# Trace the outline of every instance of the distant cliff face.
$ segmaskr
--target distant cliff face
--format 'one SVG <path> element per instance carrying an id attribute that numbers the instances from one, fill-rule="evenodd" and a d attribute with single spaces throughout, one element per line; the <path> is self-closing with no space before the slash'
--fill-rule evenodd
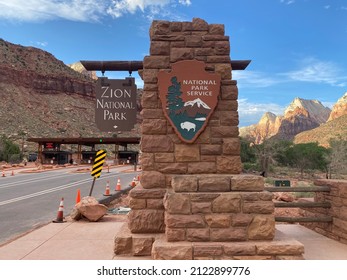
<path id="1" fill-rule="evenodd" d="M 330 121 L 340 117 L 344 115 L 347 115 L 347 91 L 337 102 L 334 106 L 330 114 L 328 121 Z"/>
<path id="2" fill-rule="evenodd" d="M 295 135 L 303 131 L 309 130 L 319 126 L 322 123 L 326 122 L 330 113 L 330 109 L 323 106 L 318 100 L 307 100 L 299 98 L 295 98 L 285 111 L 284 116 L 276 116 L 275 114 L 268 112 L 264 114 L 259 123 L 250 127 L 240 128 L 240 136 L 252 138 L 256 144 L 262 143 L 266 139 L 273 137 L 285 140 L 292 140 Z"/>

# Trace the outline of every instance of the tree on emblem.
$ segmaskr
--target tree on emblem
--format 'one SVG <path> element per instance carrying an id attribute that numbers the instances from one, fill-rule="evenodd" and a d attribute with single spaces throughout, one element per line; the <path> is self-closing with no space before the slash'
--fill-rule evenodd
<path id="1" fill-rule="evenodd" d="M 181 90 L 181 86 L 179 82 L 177 81 L 177 77 L 175 76 L 171 78 L 171 87 L 170 85 L 168 89 L 167 100 L 167 107 L 169 110 L 169 114 L 175 113 L 177 110 L 181 109 L 184 105 L 184 103 L 182 99 L 181 98 L 182 93 Z"/>

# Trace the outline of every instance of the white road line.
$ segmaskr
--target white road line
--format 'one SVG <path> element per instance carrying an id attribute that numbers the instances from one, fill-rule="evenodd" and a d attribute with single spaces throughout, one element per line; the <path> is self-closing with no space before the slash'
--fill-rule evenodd
<path id="1" fill-rule="evenodd" d="M 46 194 L 58 191 L 76 186 L 87 182 L 91 182 L 91 180 L 89 177 L 88 179 L 84 179 L 76 182 L 49 189 L 42 191 L 26 195 L 18 197 L 4 201 L 0 202 L 0 206 L 1 206 L 15 202 L 16 202 L 31 198 Z M 115 175 L 113 174 L 108 176 L 106 175 L 102 178 L 107 178 Z"/>
<path id="2" fill-rule="evenodd" d="M 0 189 L 3 189 L 8 188 L 14 186 L 22 185 L 27 183 L 41 181 L 47 180 L 58 177 L 60 177 L 64 174 L 57 174 L 55 175 L 49 176 L 47 177 L 33 178 L 20 181 L 13 182 L 2 185 L 0 185 Z M 75 174 L 74 174 L 72 175 L 77 175 Z"/>

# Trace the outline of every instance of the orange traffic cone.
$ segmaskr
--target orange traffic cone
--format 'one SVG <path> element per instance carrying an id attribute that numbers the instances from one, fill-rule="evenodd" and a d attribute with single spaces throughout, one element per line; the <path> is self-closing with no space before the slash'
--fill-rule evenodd
<path id="1" fill-rule="evenodd" d="M 5 173 L 6 172 L 2 171 L 2 177 L 6 177 Z"/>
<path id="2" fill-rule="evenodd" d="M 137 176 L 137 181 L 140 181 L 140 175 Z"/>
<path id="3" fill-rule="evenodd" d="M 110 196 L 111 194 L 110 195 L 109 181 L 107 181 L 105 193 L 102 195 L 106 196 Z"/>
<path id="4" fill-rule="evenodd" d="M 131 187 L 135 187 L 136 185 L 135 178 L 134 178 L 130 185 Z"/>
<path id="5" fill-rule="evenodd" d="M 62 198 L 60 203 L 58 211 L 56 220 L 52 221 L 55 223 L 61 223 L 65 222 L 64 219 L 63 215 L 63 211 L 64 205 L 63 207 L 64 198 Z"/>
<path id="6" fill-rule="evenodd" d="M 80 189 L 77 189 L 76 203 L 76 204 L 80 202 L 81 200 L 81 198 Z"/>
<path id="7" fill-rule="evenodd" d="M 116 187 L 116 191 L 120 191 L 121 189 L 120 179 L 118 179 Z"/>

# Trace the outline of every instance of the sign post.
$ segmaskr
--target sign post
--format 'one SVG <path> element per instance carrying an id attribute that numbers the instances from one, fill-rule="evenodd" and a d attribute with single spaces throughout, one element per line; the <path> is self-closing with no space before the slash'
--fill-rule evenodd
<path id="1" fill-rule="evenodd" d="M 92 194 L 96 178 L 99 178 L 101 174 L 102 168 L 105 161 L 106 155 L 106 151 L 102 150 L 99 150 L 96 154 L 96 156 L 94 161 L 92 170 L 91 175 L 92 176 L 94 177 L 93 180 L 89 195 L 90 197 Z"/>
<path id="2" fill-rule="evenodd" d="M 134 128 L 136 121 L 136 101 L 137 89 L 134 78 L 130 77 L 123 79 L 109 79 L 105 77 L 100 77 L 97 82 L 96 91 L 95 118 L 96 124 L 99 130 L 107 132 L 116 131 L 129 131 Z"/>

